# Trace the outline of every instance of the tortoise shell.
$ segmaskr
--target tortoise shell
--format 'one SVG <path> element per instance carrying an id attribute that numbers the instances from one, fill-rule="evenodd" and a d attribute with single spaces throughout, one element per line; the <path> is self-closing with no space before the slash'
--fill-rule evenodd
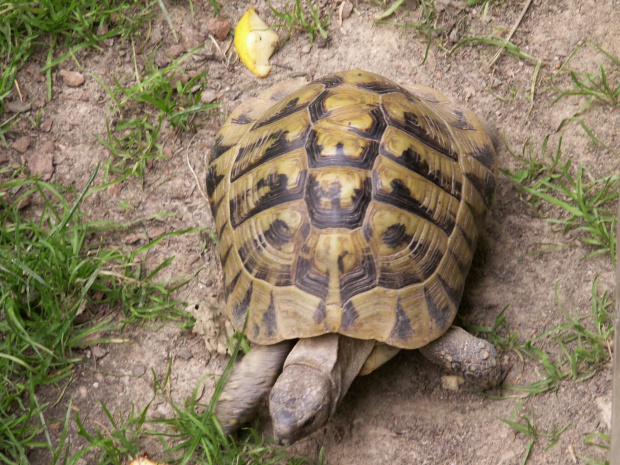
<path id="1" fill-rule="evenodd" d="M 306 84 L 294 82 L 279 84 L 237 108 L 219 131 L 207 162 L 207 190 L 219 240 L 227 307 L 234 326 L 257 344 L 270 344 L 293 338 L 306 338 L 333 332 L 360 339 L 374 339 L 400 348 L 417 349 L 446 332 L 455 317 L 475 248 L 480 224 L 493 200 L 497 174 L 494 146 L 480 121 L 468 110 L 453 103 L 431 88 L 417 85 L 407 89 L 371 72 L 354 70 L 337 73 Z"/>

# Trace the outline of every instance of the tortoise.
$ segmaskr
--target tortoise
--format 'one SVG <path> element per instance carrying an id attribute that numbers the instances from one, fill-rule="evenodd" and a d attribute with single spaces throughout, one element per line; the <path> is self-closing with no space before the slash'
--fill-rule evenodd
<path id="1" fill-rule="evenodd" d="M 496 155 L 490 135 L 475 115 L 429 87 L 418 85 L 405 88 L 375 73 L 350 69 L 307 83 L 291 81 L 276 85 L 238 107 L 221 127 L 207 160 L 207 192 L 219 241 L 227 311 L 235 328 L 243 332 L 255 345 L 233 370 L 216 405 L 215 415 L 227 435 L 247 421 L 268 392 L 275 439 L 286 446 L 325 425 L 356 376 L 370 373 L 403 349 L 419 349 L 426 357 L 487 388 L 498 384 L 502 374 L 493 345 L 451 325 L 456 315 L 482 223 L 494 197 L 497 179 Z"/>

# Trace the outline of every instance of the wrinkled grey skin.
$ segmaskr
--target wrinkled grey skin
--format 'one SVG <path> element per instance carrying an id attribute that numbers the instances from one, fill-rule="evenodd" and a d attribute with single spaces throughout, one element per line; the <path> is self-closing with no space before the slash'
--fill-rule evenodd
<path id="1" fill-rule="evenodd" d="M 419 349 L 422 354 L 432 362 L 442 365 L 450 372 L 462 375 L 465 379 L 485 388 L 490 388 L 496 386 L 501 382 L 503 375 L 500 364 L 498 363 L 496 350 L 492 344 L 483 339 L 475 337 L 458 327 L 452 326 L 444 335 L 427 345 Z"/>
<path id="2" fill-rule="evenodd" d="M 287 341 L 271 346 L 257 346 L 235 367 L 216 406 L 216 415 L 226 435 L 231 433 L 249 418 L 264 396 L 270 393 L 270 414 L 272 418 L 275 439 L 282 445 L 289 445 L 319 429 L 332 417 L 339 403 L 373 351 L 383 347 L 372 341 L 365 341 L 335 334 L 327 334 L 322 336 L 299 340 L 293 348 L 293 342 Z M 496 386 L 501 382 L 502 374 L 495 349 L 489 342 L 475 337 L 460 328 L 451 327 L 444 335 L 420 349 L 423 355 L 433 362 L 444 366 L 449 370 L 485 388 Z M 388 346 L 384 346 L 389 352 L 389 356 L 381 357 L 381 364 L 398 353 Z M 363 372 L 368 373 L 380 365 L 374 363 L 370 369 L 365 365 Z"/>
<path id="3" fill-rule="evenodd" d="M 375 345 L 375 341 L 354 339 L 336 334 L 326 334 L 318 337 L 299 340 L 287 358 L 282 372 L 271 391 L 269 405 L 274 431 L 274 438 L 282 445 L 289 445 L 324 426 L 331 417 Z"/>
<path id="4" fill-rule="evenodd" d="M 265 396 L 271 389 L 281 371 L 285 361 L 295 343 L 294 339 L 269 346 L 255 346 L 235 367 L 230 375 L 218 400 L 215 410 L 215 414 L 225 435 L 231 434 L 240 426 L 249 420 Z"/>

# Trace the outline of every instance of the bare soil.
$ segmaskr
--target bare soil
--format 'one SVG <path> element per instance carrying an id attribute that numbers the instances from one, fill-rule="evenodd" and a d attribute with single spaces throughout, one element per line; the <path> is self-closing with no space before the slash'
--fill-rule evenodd
<path id="1" fill-rule="evenodd" d="M 222 103 L 220 111 L 196 116 L 194 130 L 180 133 L 165 125 L 163 139 L 168 157 L 154 161 L 141 180 L 132 179 L 89 198 L 84 207 L 92 218 L 125 221 L 159 212 L 177 212 L 173 218 L 152 221 L 149 227 L 170 231 L 194 227 L 209 228 L 213 222 L 203 193 L 206 155 L 219 126 L 236 105 L 277 82 L 302 74 L 310 80 L 342 69 L 357 68 L 377 72 L 403 85 L 418 83 L 429 85 L 467 106 L 497 129 L 510 147 L 518 153 L 529 138 L 538 152 L 545 136 L 554 133 L 561 121 L 575 112 L 584 102 L 582 96 L 553 101 L 559 95 L 548 78 L 582 41 L 592 40 L 616 57 L 620 56 L 620 3 L 615 0 L 533 1 L 513 37 L 523 52 L 543 60 L 533 102 L 528 98 L 535 63 L 503 53 L 492 67 L 487 66 L 497 49 L 486 45 L 465 46 L 446 61 L 446 51 L 432 45 L 423 65 L 426 43 L 414 29 L 374 23 L 381 10 L 375 3 L 357 0 L 352 14 L 340 22 L 337 9 L 328 27 L 329 41 L 310 43 L 306 33 L 295 32 L 271 60 L 275 66 L 268 77 L 259 81 L 236 58 L 230 36 L 216 47 L 206 32 L 213 11 L 207 1 L 194 2 L 194 16 L 184 1 L 167 5 L 184 51 L 206 42 L 203 59 L 186 61 L 189 72 L 208 71 L 208 92 Z M 456 392 L 442 388 L 442 371 L 415 352 L 402 353 L 378 371 L 355 381 L 333 420 L 323 429 L 292 447 L 291 451 L 315 460 L 322 447 L 330 464 L 518 464 L 523 460 L 529 438 L 516 432 L 499 418 L 510 419 L 523 396 L 514 391 L 493 392 L 508 396 L 498 401 L 467 390 Z M 586 317 L 590 311 L 592 282 L 597 275 L 600 289 L 612 290 L 613 270 L 609 256 L 581 260 L 588 250 L 579 247 L 577 238 L 538 218 L 505 176 L 500 175 L 496 202 L 484 229 L 462 303 L 461 317 L 467 324 L 491 326 L 503 308 L 511 329 L 527 340 L 566 320 L 554 297 L 554 286 L 565 309 Z M 119 336 L 127 342 L 86 348 L 79 354 L 89 360 L 75 367 L 74 378 L 58 405 L 45 412 L 47 422 L 64 419 L 70 398 L 88 429 L 108 425 L 100 401 L 116 416 L 127 415 L 133 403 L 140 410 L 152 397 L 153 373 L 162 380 L 172 359 L 169 397 L 181 405 L 204 374 L 221 374 L 228 357 L 206 349 L 203 339 L 164 322 L 128 328 Z M 47 143 L 53 143 L 53 182 L 83 187 L 97 164 L 111 155 L 93 136 L 105 136 L 108 95 L 92 75 L 111 85 L 114 77 L 131 80 L 134 72 L 131 44 L 117 39 L 102 49 L 84 49 L 52 71 L 54 99 L 46 100 L 46 84 L 36 71 L 45 56 L 43 52 L 17 75 L 23 98 L 53 123 L 49 132 L 36 130 L 24 119 L 9 135 L 11 143 L 26 134 L 32 142 L 23 154 L 12 148 L 8 153 L 8 162 L 27 161 Z M 557 392 L 531 397 L 521 409 L 543 433 L 570 424 L 555 446 L 545 451 L 551 441 L 541 436 L 531 451 L 529 464 L 585 463 L 579 457 L 603 460 L 603 450 L 583 444 L 585 436 L 598 432 L 608 434 L 611 391 L 611 366 L 605 366 L 587 382 L 564 382 Z M 206 233 L 168 239 L 149 254 L 148 264 L 154 266 L 173 254 L 176 258 L 163 277 L 190 275 L 202 268 L 198 278 L 180 292 L 179 298 L 212 312 L 215 327 L 223 323 L 212 305 L 201 301 L 222 295 L 216 247 Z M 439 27 L 462 27 L 450 36 L 455 41 L 463 37 L 463 25 L 469 35 L 511 30 L 525 2 L 492 2 L 485 18 L 481 7 L 464 9 L 464 2 L 436 0 L 440 15 Z M 595 177 L 619 172 L 620 160 L 595 144 L 575 122 L 550 138 L 549 147 L 554 149 L 561 135 L 564 156 L 590 169 Z M 620 145 L 620 113 L 612 107 L 596 103 L 582 116 L 598 138 L 617 150 Z M 157 48 L 164 54 L 177 46 L 164 19 L 158 15 L 144 39 L 142 59 Z M 504 353 L 511 366 L 505 384 L 524 386 L 540 378 L 535 362 Z M 594 72 L 605 59 L 591 47 L 584 47 L 571 62 L 571 69 Z M 245 1 L 227 0 L 220 13 L 234 24 L 248 7 Z M 415 3 L 407 0 L 391 20 L 414 22 L 421 14 Z M 63 69 L 83 72 L 87 81 L 79 87 L 68 87 L 59 73 Z M 157 398 L 149 411 L 152 418 L 170 417 L 174 413 L 164 399 Z M 498 152 L 500 167 L 516 170 L 519 166 L 501 143 Z M 275 23 L 265 0 L 252 1 L 267 22 Z M 569 245 L 551 252 L 532 254 L 543 242 Z M 41 393 L 41 401 L 55 401 L 62 386 Z M 202 401 L 208 401 L 215 377 L 206 377 Z M 72 424 L 74 450 L 85 445 Z M 554 83 L 564 89 L 571 87 L 567 76 L 558 77 Z M 120 309 L 100 310 L 118 321 L 122 319 Z M 143 447 L 157 458 L 157 443 L 146 441 Z M 543 348 L 557 355 L 557 345 L 543 340 Z M 32 463 L 47 463 L 49 458 L 33 454 Z M 198 185 L 188 168 L 186 157 L 197 172 Z M 273 1 L 274 8 L 283 9 L 284 1 Z M 121 246 L 124 237 L 110 237 Z M 83 463 L 96 463 L 95 457 L 87 457 Z M 19 100 L 15 90 L 8 101 Z M 133 205 L 128 211 L 118 205 Z"/>

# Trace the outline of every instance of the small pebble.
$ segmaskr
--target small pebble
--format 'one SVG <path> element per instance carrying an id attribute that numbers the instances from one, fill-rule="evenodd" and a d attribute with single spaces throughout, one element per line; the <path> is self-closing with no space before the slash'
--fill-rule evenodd
<path id="1" fill-rule="evenodd" d="M 156 54 L 154 61 L 156 65 L 160 68 L 164 68 L 169 65 L 171 61 L 169 57 L 161 51 Z"/>
<path id="2" fill-rule="evenodd" d="M 53 155 L 55 148 L 53 142 L 46 142 L 43 146 L 30 156 L 27 160 L 27 167 L 31 174 L 38 174 L 40 179 L 47 181 L 51 178 L 54 171 L 53 160 Z"/>
<path id="3" fill-rule="evenodd" d="M 33 63 L 27 67 L 27 71 L 35 81 L 42 82 L 46 81 L 44 75 L 40 73 L 40 68 L 37 64 Z"/>
<path id="4" fill-rule="evenodd" d="M 43 119 L 40 125 L 40 130 L 47 133 L 51 131 L 52 126 L 53 122 L 52 118 L 46 118 L 44 119 Z"/>
<path id="5" fill-rule="evenodd" d="M 311 50 L 311 45 L 307 44 L 301 48 L 301 53 L 304 54 L 308 54 Z"/>
<path id="6" fill-rule="evenodd" d="M 600 416 L 605 425 L 609 428 L 611 427 L 612 409 L 611 397 L 598 397 L 594 400 L 600 411 Z"/>
<path id="7" fill-rule="evenodd" d="M 193 355 L 189 350 L 185 349 L 181 349 L 177 351 L 176 356 L 181 359 L 184 360 L 188 360 L 192 358 L 194 356 Z"/>
<path id="8" fill-rule="evenodd" d="M 212 18 L 208 23 L 207 27 L 209 34 L 213 35 L 217 40 L 221 41 L 225 40 L 229 33 L 231 28 L 231 24 L 229 20 L 224 18 Z"/>
<path id="9" fill-rule="evenodd" d="M 320 48 L 326 48 L 328 44 L 329 40 L 329 38 L 326 39 L 321 36 L 319 36 L 315 43 L 316 43 L 317 47 Z"/>
<path id="10" fill-rule="evenodd" d="M 177 58 L 183 54 L 186 50 L 185 46 L 181 44 L 177 44 L 172 46 L 168 49 L 168 54 L 174 58 Z"/>
<path id="11" fill-rule="evenodd" d="M 458 28 L 454 27 L 456 28 L 453 28 L 449 35 L 449 38 L 452 43 L 454 43 L 458 42 L 459 39 Z"/>
<path id="12" fill-rule="evenodd" d="M 30 197 L 26 197 L 19 203 L 18 207 L 17 205 L 18 210 L 21 210 L 25 208 L 30 205 L 31 202 Z"/>
<path id="13" fill-rule="evenodd" d="M 342 19 L 347 19 L 351 14 L 353 10 L 353 5 L 351 1 L 345 0 L 342 5 Z"/>
<path id="14" fill-rule="evenodd" d="M 94 388 L 98 388 L 99 386 L 99 382 L 94 382 L 93 385 Z"/>
<path id="15" fill-rule="evenodd" d="M 110 185 L 107 190 L 109 196 L 114 197 L 119 193 L 121 186 L 121 184 L 120 183 L 116 183 L 111 185 Z"/>
<path id="16" fill-rule="evenodd" d="M 108 350 L 98 345 L 91 348 L 93 356 L 98 360 L 104 357 L 108 354 Z"/>
<path id="17" fill-rule="evenodd" d="M 11 147 L 22 154 L 25 153 L 30 146 L 31 145 L 31 141 L 29 137 L 27 136 L 22 136 L 13 143 Z"/>
<path id="18" fill-rule="evenodd" d="M 19 113 L 28 111 L 31 107 L 30 103 L 21 101 L 11 101 L 6 103 L 5 108 L 6 111 L 12 113 Z"/>
<path id="19" fill-rule="evenodd" d="M 459 391 L 460 384 L 463 384 L 464 380 L 462 377 L 453 375 L 446 375 L 442 377 L 442 387 L 447 390 L 455 391 Z"/>
<path id="20" fill-rule="evenodd" d="M 146 370 L 146 369 L 144 366 L 140 365 L 135 365 L 132 369 L 132 374 L 136 376 L 141 376 L 145 374 Z"/>
<path id="21" fill-rule="evenodd" d="M 61 70 L 59 74 L 62 76 L 66 84 L 70 87 L 78 87 L 84 83 L 84 79 L 83 75 L 77 72 L 73 71 L 65 70 Z"/>
<path id="22" fill-rule="evenodd" d="M 206 89 L 202 92 L 200 100 L 202 104 L 206 104 L 214 102 L 217 98 L 217 93 L 215 90 L 211 89 Z"/>

